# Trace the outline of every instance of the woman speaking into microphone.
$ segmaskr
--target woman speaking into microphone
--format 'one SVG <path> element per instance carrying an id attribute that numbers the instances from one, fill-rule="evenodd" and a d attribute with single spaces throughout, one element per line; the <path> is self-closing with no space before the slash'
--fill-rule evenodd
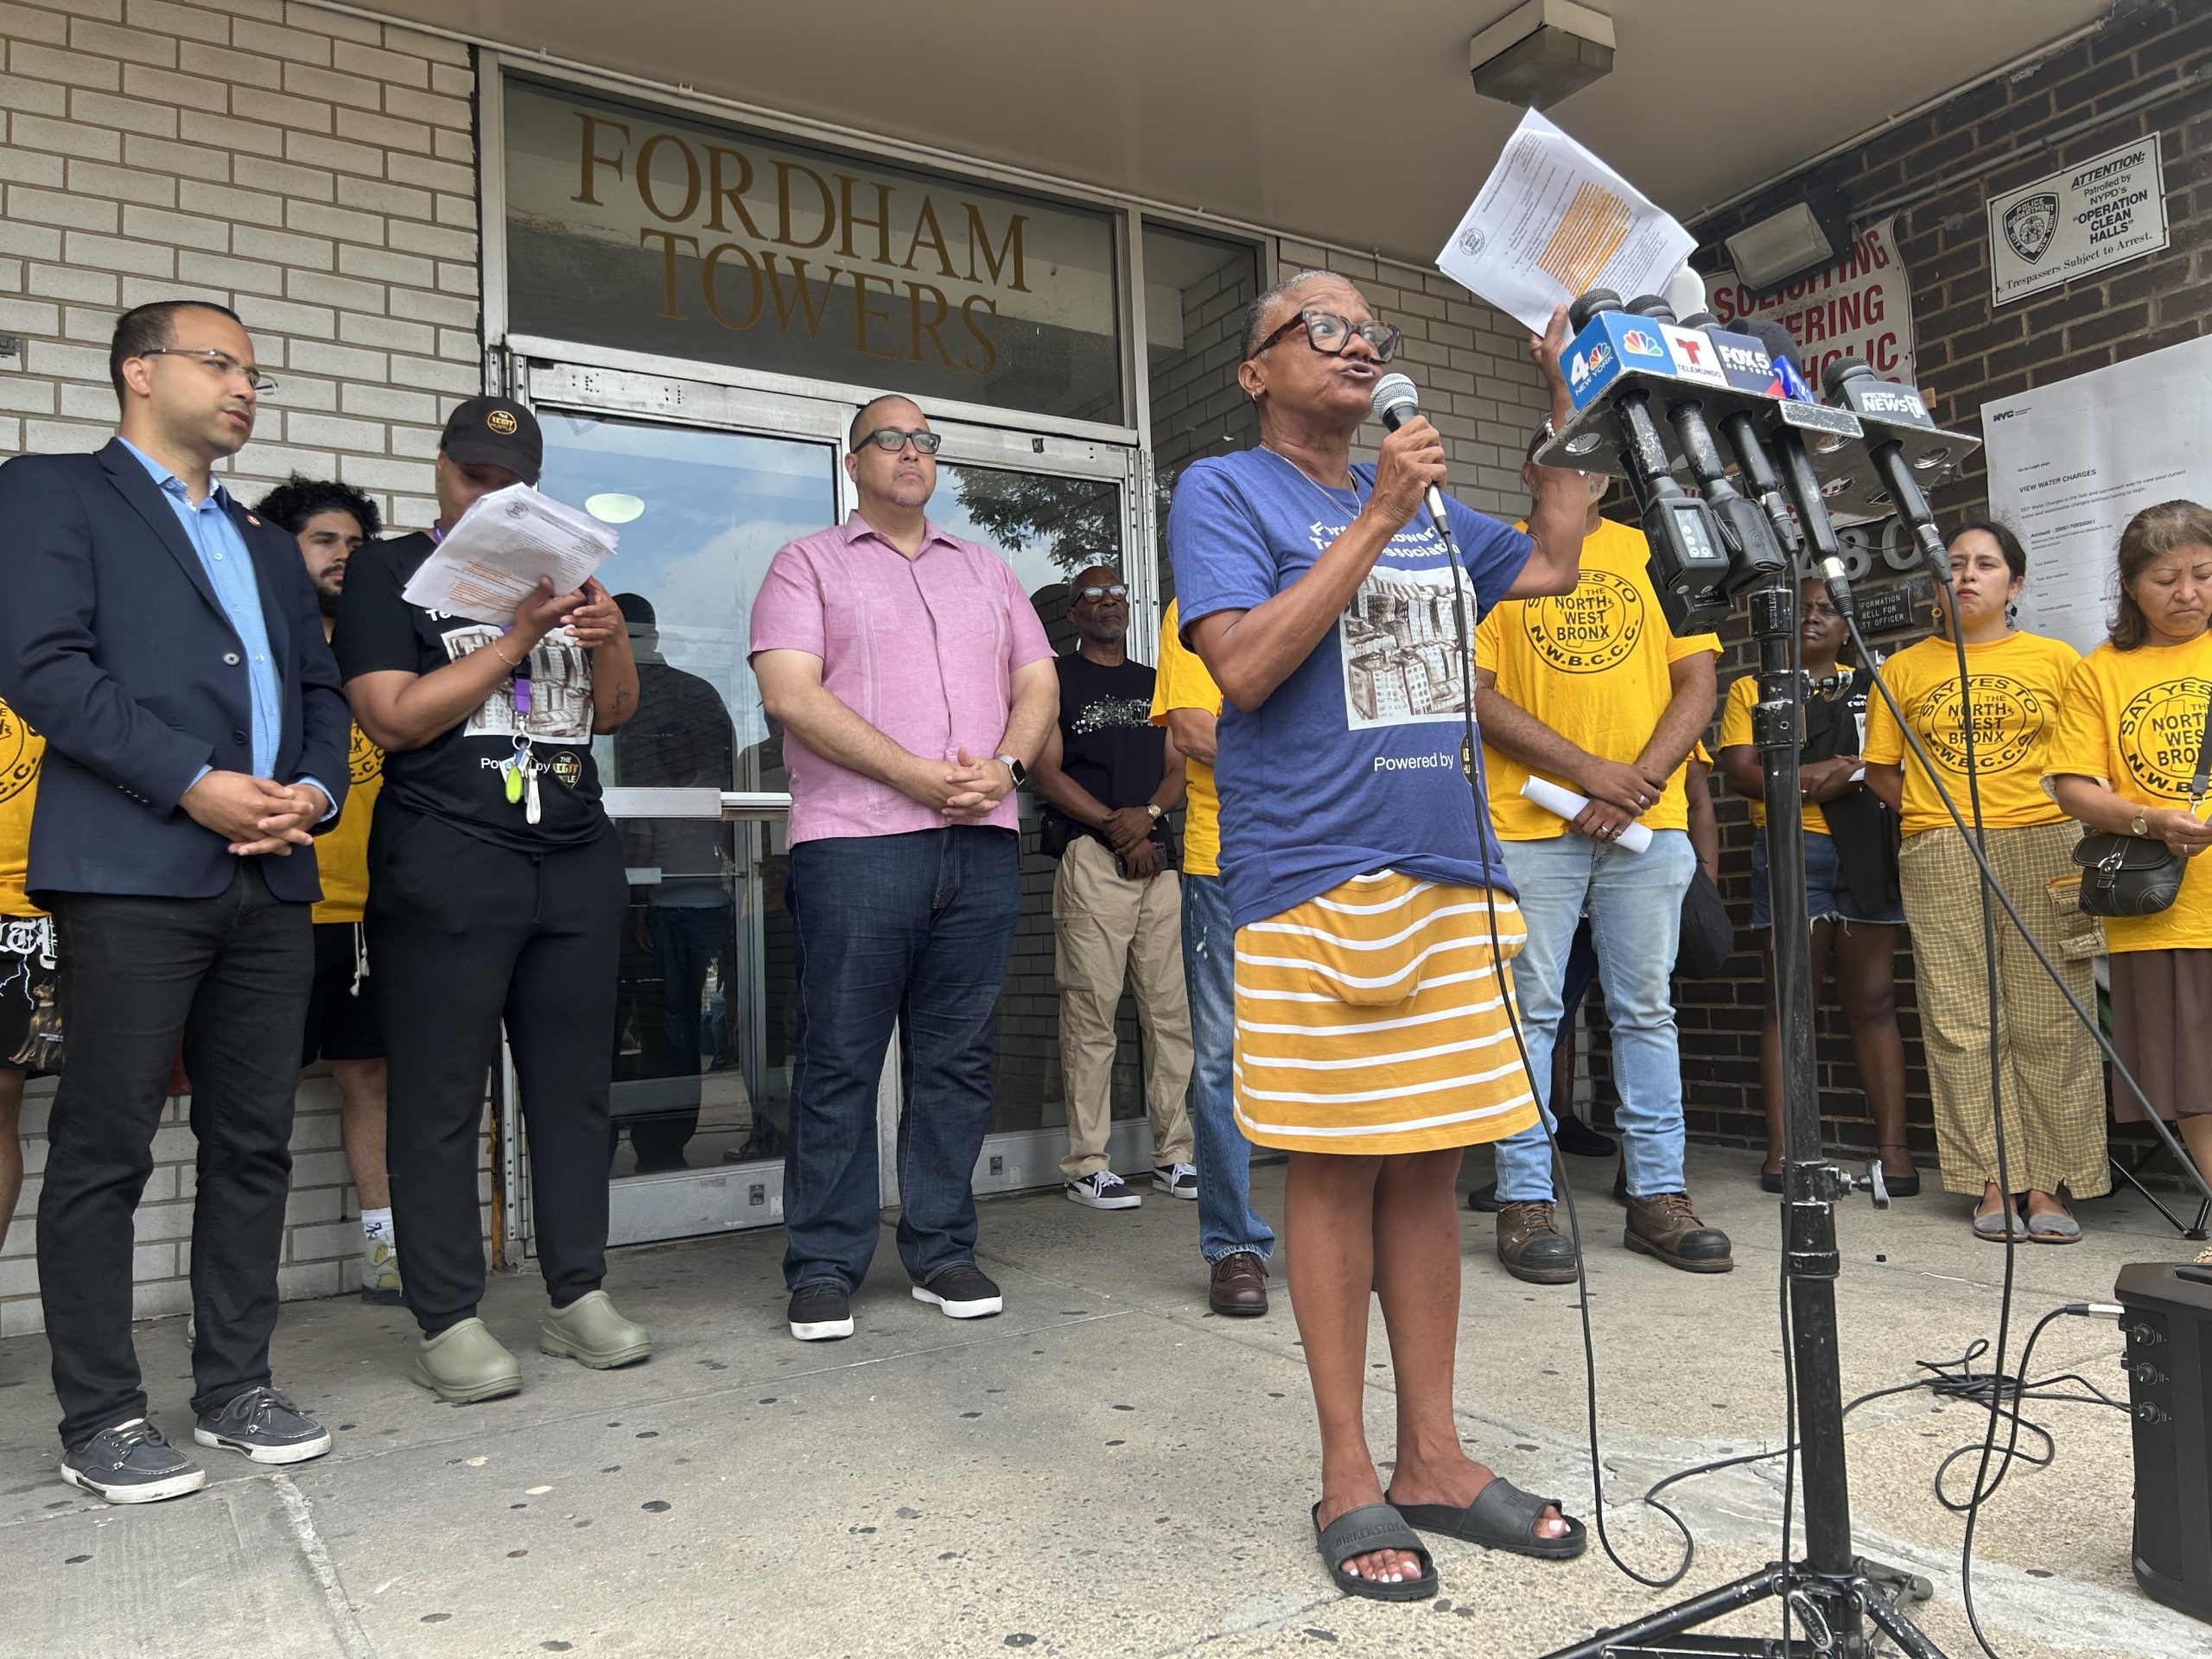
<path id="1" fill-rule="evenodd" d="M 503 398 L 463 402 L 449 419 L 435 466 L 440 517 L 435 530 L 365 547 L 351 563 L 334 643 L 357 723 L 385 753 L 385 781 L 372 825 L 365 923 L 372 986 L 388 1039 L 388 1159 L 396 1225 L 409 1246 L 402 1292 L 424 1336 L 410 1373 L 416 1382 L 456 1403 L 495 1398 L 520 1389 L 517 1360 L 477 1316 L 486 1282 L 477 1179 L 486 1082 L 507 1032 L 530 1146 L 536 1246 L 551 1305 L 537 1332 L 540 1350 L 602 1370 L 648 1357 L 647 1333 L 617 1313 L 604 1292 L 608 1128 L 620 928 L 628 894 L 619 836 L 601 808 L 591 737 L 619 729 L 637 709 L 639 679 L 620 612 L 596 582 L 563 595 L 544 582 L 504 629 L 410 603 L 402 591 L 439 541 L 481 495 L 538 478 L 543 438 L 530 410 Z"/>

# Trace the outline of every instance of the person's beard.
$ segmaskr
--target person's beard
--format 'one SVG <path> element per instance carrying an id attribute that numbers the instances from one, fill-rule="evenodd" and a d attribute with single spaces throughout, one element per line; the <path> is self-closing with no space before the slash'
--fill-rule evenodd
<path id="1" fill-rule="evenodd" d="M 318 580 L 314 583 L 321 613 L 324 617 L 334 620 L 337 618 L 342 596 L 342 586 Z"/>

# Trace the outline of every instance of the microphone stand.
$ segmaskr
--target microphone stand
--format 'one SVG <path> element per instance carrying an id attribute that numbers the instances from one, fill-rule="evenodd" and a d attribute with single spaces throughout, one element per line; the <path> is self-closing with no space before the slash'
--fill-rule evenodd
<path id="1" fill-rule="evenodd" d="M 1840 1271 L 1834 1224 L 1835 1201 L 1862 1187 L 1887 1207 L 1878 1158 L 1862 1179 L 1827 1161 L 1822 1154 L 1814 1051 L 1815 989 L 1811 976 L 1798 760 L 1804 728 L 1805 680 L 1798 665 L 1797 578 L 1789 569 L 1769 569 L 1750 594 L 1750 615 L 1761 659 L 1752 729 L 1762 766 L 1784 1105 L 1786 1167 L 1782 1219 L 1796 1396 L 1795 1433 L 1802 1471 L 1805 1548 L 1802 1560 L 1771 1562 L 1754 1573 L 1548 1656 L 1546 1659 L 1688 1659 L 1688 1656 L 1736 1656 L 1750 1659 L 1873 1659 L 1878 1629 L 1910 1659 L 1944 1659 L 1941 1650 L 1904 1613 L 1898 1603 L 1933 1594 L 1927 1580 L 1858 1557 L 1853 1547 L 1834 1283 Z M 1809 539 L 1814 563 L 1838 550 L 1816 475 L 1800 435 L 1786 428 L 1777 433 L 1780 480 Z M 1773 1598 L 1785 1603 L 1784 1635 L 1775 1638 L 1683 1634 Z M 1728 433 L 1738 450 L 1758 441 L 1746 423 Z M 1835 582 L 1839 608 L 1849 605 L 1848 588 Z M 1744 465 L 1748 480 L 1763 459 Z"/>

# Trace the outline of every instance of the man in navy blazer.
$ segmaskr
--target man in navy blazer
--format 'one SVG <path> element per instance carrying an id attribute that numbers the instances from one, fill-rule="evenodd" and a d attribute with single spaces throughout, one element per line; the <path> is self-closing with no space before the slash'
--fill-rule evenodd
<path id="1" fill-rule="evenodd" d="M 118 320 L 110 364 L 122 411 L 118 437 L 96 454 L 18 457 L 0 467 L 0 538 L 8 580 L 0 613 L 0 693 L 48 743 L 31 835 L 28 887 L 57 920 L 60 1001 L 69 1034 L 38 1211 L 40 1278 L 63 1439 L 62 1478 L 114 1503 L 147 1502 L 196 1490 L 206 1473 L 152 1424 L 131 1338 L 133 1215 L 153 1168 L 152 1144 L 179 1047 L 190 1078 L 199 1172 L 192 1241 L 195 1440 L 264 1463 L 294 1463 L 327 1452 L 331 1437 L 272 1387 L 268 1350 L 276 1319 L 296 1069 L 313 975 L 310 904 L 320 896 L 311 835 L 335 819 L 347 780 L 350 715 L 294 538 L 239 506 L 210 474 L 251 437 L 258 395 L 271 388 L 235 315 L 206 302 L 158 302 Z"/>

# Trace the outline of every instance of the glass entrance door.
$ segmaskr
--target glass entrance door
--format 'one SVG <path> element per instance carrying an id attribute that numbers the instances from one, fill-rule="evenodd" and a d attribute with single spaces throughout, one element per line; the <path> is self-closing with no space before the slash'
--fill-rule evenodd
<path id="1" fill-rule="evenodd" d="M 779 734 L 766 719 L 747 659 L 751 601 L 778 547 L 841 516 L 842 448 L 834 417 L 785 402 L 763 409 L 706 388 L 623 374 L 553 367 L 534 372 L 531 389 L 545 435 L 544 491 L 616 528 L 620 550 L 600 574 L 624 611 L 640 673 L 639 712 L 620 733 L 594 741 L 608 811 L 621 833 L 631 893 L 620 953 L 610 1170 L 613 1243 L 626 1243 L 781 1221 L 781 1160 L 788 1126 L 795 973 L 780 875 L 786 795 Z"/>
<path id="2" fill-rule="evenodd" d="M 1057 651 L 1076 644 L 1066 615 L 1072 578 L 1089 567 L 1103 564 L 1121 570 L 1132 588 L 1130 651 L 1149 661 L 1158 613 L 1148 572 L 1126 556 L 1139 542 L 1134 515 L 1138 498 L 1135 452 L 1115 445 L 938 425 L 944 436 L 930 518 L 955 534 L 993 546 L 1011 563 Z M 1037 803 L 1027 791 L 1021 798 L 1023 901 L 1013 957 L 1000 1001 L 992 1128 L 975 1174 L 977 1192 L 1011 1191 L 1053 1184 L 1065 1148 L 1066 1100 L 1059 1053 L 1052 904 L 1055 865 L 1038 854 Z M 1113 1080 L 1114 1156 L 1117 1167 L 1135 1166 L 1145 1144 L 1139 1039 L 1133 1014 L 1125 1007 L 1121 1053 Z"/>

